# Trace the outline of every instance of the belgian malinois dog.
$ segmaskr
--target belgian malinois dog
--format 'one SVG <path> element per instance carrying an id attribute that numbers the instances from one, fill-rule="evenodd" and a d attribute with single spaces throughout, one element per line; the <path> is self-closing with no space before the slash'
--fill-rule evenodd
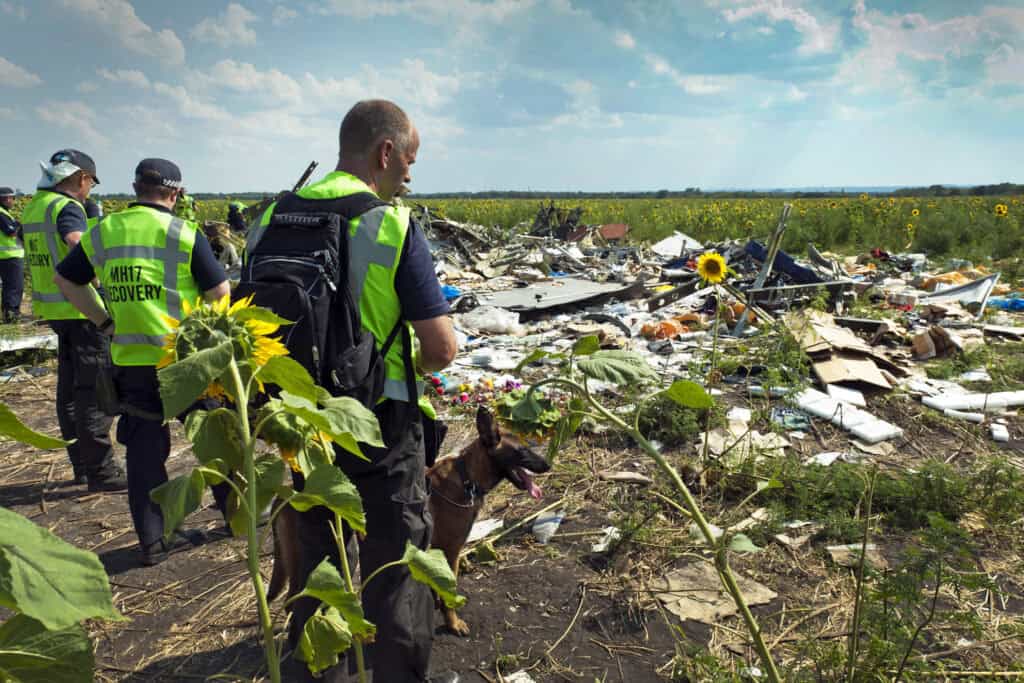
<path id="1" fill-rule="evenodd" d="M 479 407 L 476 418 L 478 437 L 456 456 L 439 459 L 426 473 L 430 491 L 429 508 L 434 521 L 431 546 L 442 550 L 456 578 L 459 571 L 459 556 L 483 503 L 486 494 L 506 479 L 519 489 L 527 492 L 537 500 L 543 493 L 533 479 L 533 475 L 547 472 L 550 468 L 549 463 L 520 442 L 515 436 L 501 433 L 497 422 L 487 408 Z M 448 629 L 459 635 L 469 635 L 469 627 L 455 612 L 438 601 Z"/>
<path id="2" fill-rule="evenodd" d="M 453 572 L 458 576 L 459 556 L 483 503 L 485 495 L 505 479 L 538 500 L 542 494 L 532 475 L 548 472 L 550 464 L 510 434 L 502 434 L 495 419 L 486 408 L 480 407 L 476 417 L 478 436 L 456 456 L 439 459 L 426 473 L 429 489 L 429 507 L 433 520 L 431 546 L 442 550 Z M 298 511 L 286 505 L 275 519 L 273 530 L 274 567 L 267 591 L 268 601 L 273 600 L 287 583 L 289 599 L 303 590 L 296 580 L 302 561 L 300 554 L 304 550 L 298 542 Z M 438 601 L 448 629 L 459 635 L 469 635 L 469 627 L 455 612 Z"/>

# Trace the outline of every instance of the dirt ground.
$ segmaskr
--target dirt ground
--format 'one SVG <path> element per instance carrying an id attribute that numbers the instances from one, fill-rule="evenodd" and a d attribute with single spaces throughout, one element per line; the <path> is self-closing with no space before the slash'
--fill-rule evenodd
<path id="1" fill-rule="evenodd" d="M 743 625 L 733 616 L 711 625 L 688 621 L 682 624 L 659 607 L 648 591 L 651 581 L 687 561 L 707 556 L 687 538 L 688 520 L 658 512 L 646 519 L 645 533 L 631 537 L 610 556 L 589 551 L 604 527 L 643 512 L 653 495 L 646 487 L 598 480 L 597 473 L 608 470 L 655 474 L 629 444 L 604 437 L 578 441 L 564 450 L 552 474 L 544 478 L 545 499 L 538 504 L 506 484 L 490 495 L 481 517 L 499 517 L 507 527 L 526 521 L 495 543 L 500 560 L 487 565 L 469 561 L 460 578 L 460 592 L 469 598 L 461 614 L 473 631 L 467 639 L 445 633 L 438 613 L 432 670 L 457 670 L 465 681 L 494 683 L 525 668 L 536 681 L 635 682 L 669 680 L 677 650 L 683 643 L 734 658 L 739 667 L 757 662 L 742 636 Z M 205 506 L 186 525 L 206 530 L 212 539 L 204 546 L 179 551 L 158 567 L 142 568 L 124 494 L 92 494 L 70 483 L 71 471 L 66 455 L 6 443 L 0 444 L 0 502 L 73 543 L 97 553 L 110 575 L 115 605 L 129 620 L 89 625 L 96 644 L 97 681 L 264 680 L 254 604 L 243 558 L 244 540 L 227 537 L 208 493 Z M 794 550 L 774 543 L 755 556 L 735 556 L 736 570 L 773 588 L 779 597 L 754 610 L 777 654 L 809 633 L 820 642 L 844 638 L 851 606 L 852 572 L 834 570 L 822 548 L 813 543 Z M 874 412 L 908 427 L 896 453 L 878 461 L 900 468 L 929 457 L 967 461 L 987 447 L 976 429 L 938 426 L 920 417 L 924 410 L 918 403 L 886 401 Z M 44 433 L 56 434 L 54 409 L 55 375 L 51 373 L 0 386 L 0 398 L 30 425 Z M 1021 558 L 994 538 L 983 549 L 988 561 L 1008 599 L 988 610 L 987 619 L 1017 624 L 1024 601 L 1021 582 L 1011 568 L 1020 566 Z M 567 519 L 549 545 L 539 545 L 529 532 L 529 515 L 560 500 Z M 809 454 L 836 448 L 846 438 L 826 424 L 794 447 Z M 1007 639 L 987 644 L 986 664 L 1021 662 L 1021 642 Z M 176 423 L 169 467 L 172 474 L 186 471 L 195 463 Z M 455 415 L 445 453 L 458 449 L 473 437 L 469 414 Z M 892 556 L 901 552 L 897 538 L 882 551 Z M 968 646 L 960 660 L 969 667 L 974 655 Z M 274 609 L 278 625 L 284 621 L 279 599 Z M 264 555 L 264 573 L 269 577 L 271 557 Z M 936 651 L 950 644 L 936 641 Z"/>
<path id="2" fill-rule="evenodd" d="M 71 469 L 64 452 L 41 452 L 16 444 L 0 444 L 0 505 L 13 509 L 77 546 L 97 553 L 109 574 L 115 604 L 129 622 L 90 625 L 96 644 L 98 681 L 153 681 L 202 680 L 221 673 L 231 680 L 261 680 L 262 655 L 250 585 L 243 557 L 245 540 L 227 537 L 208 493 L 204 508 L 189 519 L 186 526 L 206 530 L 211 540 L 204 546 L 179 551 L 157 567 L 142 567 L 124 494 L 91 494 L 70 482 Z M 587 551 L 593 536 L 583 531 L 604 526 L 595 509 L 591 520 L 585 510 L 567 520 L 549 547 L 534 544 L 527 529 L 512 533 L 500 547 L 500 564 L 472 566 L 460 579 L 460 591 L 470 599 L 461 614 L 473 631 L 467 639 L 445 633 L 439 612 L 432 669 L 460 671 L 463 681 L 497 681 L 496 664 L 506 673 L 529 668 L 536 680 L 660 681 L 656 670 L 672 658 L 673 641 L 665 622 L 657 614 L 634 609 L 602 575 L 579 560 L 578 553 Z M 54 410 L 55 374 L 0 387 L 0 399 L 13 406 L 22 419 L 38 430 L 56 435 Z M 513 520 L 542 507 L 506 485 L 490 496 L 483 516 L 505 515 Z M 177 423 L 168 467 L 172 475 L 187 471 L 194 462 Z M 455 425 L 449 446 L 465 445 L 468 423 Z M 548 489 L 545 502 L 558 500 L 560 489 Z M 271 566 L 268 543 L 263 563 L 267 577 Z M 274 611 L 283 624 L 279 600 Z"/>

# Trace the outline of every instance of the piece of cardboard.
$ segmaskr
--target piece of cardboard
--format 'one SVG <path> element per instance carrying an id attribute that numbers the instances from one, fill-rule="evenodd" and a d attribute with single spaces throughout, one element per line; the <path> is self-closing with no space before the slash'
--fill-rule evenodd
<path id="1" fill-rule="evenodd" d="M 890 384 L 872 359 L 851 353 L 845 352 L 833 352 L 827 360 L 812 361 L 812 365 L 816 375 L 823 384 L 827 384 L 849 382 L 862 383 L 885 389 L 892 389 Z"/>

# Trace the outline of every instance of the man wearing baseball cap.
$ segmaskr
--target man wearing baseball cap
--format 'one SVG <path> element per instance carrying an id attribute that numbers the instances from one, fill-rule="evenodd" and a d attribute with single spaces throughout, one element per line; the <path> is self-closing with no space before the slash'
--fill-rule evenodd
<path id="1" fill-rule="evenodd" d="M 21 232 L 21 224 L 12 214 L 15 196 L 14 191 L 8 187 L 0 187 L 0 288 L 0 303 L 4 323 L 14 323 L 19 321 L 24 282 L 24 251 Z"/>
<path id="2" fill-rule="evenodd" d="M 201 542 L 203 534 L 180 532 L 168 544 L 163 541 L 164 523 L 160 507 L 150 499 L 150 491 L 168 480 L 165 464 L 170 452 L 170 434 L 163 415 L 156 365 L 164 357 L 164 338 L 171 329 L 166 318 L 181 319 L 183 301 L 193 302 L 201 295 L 208 301 L 216 301 L 230 294 L 227 278 L 197 224 L 174 216 L 172 211 L 181 190 L 181 174 L 178 166 L 168 160 L 149 158 L 137 164 L 134 187 L 138 199 L 125 210 L 108 215 L 95 224 L 57 268 L 56 283 L 68 300 L 111 340 L 111 352 L 120 402 L 127 407 L 117 426 L 117 440 L 126 446 L 129 506 L 142 551 L 142 562 L 150 566 L 163 560 L 174 546 Z M 91 296 L 89 283 L 96 277 L 107 292 L 109 312 Z M 224 513 L 229 486 L 223 483 L 213 488 L 216 502 Z"/>
<path id="3" fill-rule="evenodd" d="M 67 449 L 74 471 L 75 483 L 88 484 L 89 491 L 123 491 L 127 486 L 123 470 L 114 458 L 110 432 L 113 420 L 97 406 L 95 385 L 98 373 L 109 366 L 109 340 L 67 300 L 54 282 L 56 266 L 80 240 L 88 225 L 83 204 L 99 181 L 94 160 L 79 150 L 65 149 L 54 153 L 46 164 L 40 163 L 42 174 L 35 193 L 23 213 L 22 219 L 26 253 L 32 281 L 33 313 L 48 322 L 58 337 L 57 415 L 62 438 L 75 441 Z M 98 305 L 102 305 L 96 291 L 90 287 L 88 292 Z"/>

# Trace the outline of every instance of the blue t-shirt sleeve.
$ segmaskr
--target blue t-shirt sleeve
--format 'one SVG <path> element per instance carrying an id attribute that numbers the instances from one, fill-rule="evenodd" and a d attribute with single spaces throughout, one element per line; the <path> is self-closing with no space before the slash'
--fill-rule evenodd
<path id="1" fill-rule="evenodd" d="M 395 287 L 400 303 L 403 319 L 410 321 L 425 320 L 445 315 L 449 312 L 449 306 L 443 295 L 434 270 L 434 265 L 426 238 L 416 221 L 411 218 L 409 232 L 405 241 L 395 279 Z"/>
<path id="2" fill-rule="evenodd" d="M 56 271 L 63 277 L 75 284 L 82 285 L 88 284 L 95 278 L 95 271 L 89 259 L 79 242 L 56 267 Z"/>
<path id="3" fill-rule="evenodd" d="M 20 223 L 15 219 L 11 218 L 4 214 L 0 213 L 0 231 L 9 236 L 15 236 L 20 228 Z"/>
<path id="4" fill-rule="evenodd" d="M 87 229 L 87 220 L 85 212 L 77 203 L 69 202 L 63 208 L 57 218 L 56 224 L 59 235 L 64 239 L 69 233 L 76 232 L 80 232 L 84 233 Z"/>
<path id="5" fill-rule="evenodd" d="M 223 266 L 218 262 L 206 237 L 202 232 L 197 232 L 193 246 L 191 265 L 191 273 L 201 292 L 205 292 L 218 286 L 227 279 Z"/>

